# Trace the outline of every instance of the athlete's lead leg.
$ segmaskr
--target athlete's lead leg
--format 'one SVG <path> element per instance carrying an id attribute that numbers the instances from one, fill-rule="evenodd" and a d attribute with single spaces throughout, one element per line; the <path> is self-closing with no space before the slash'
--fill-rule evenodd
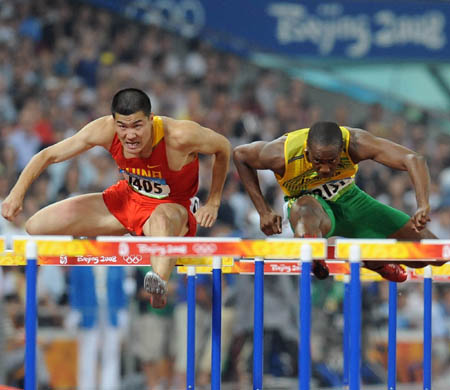
<path id="1" fill-rule="evenodd" d="M 166 203 L 158 206 L 153 212 L 150 217 L 146 222 L 143 228 L 144 235 L 149 236 L 161 237 L 184 236 L 188 231 L 188 213 L 185 207 L 178 204 Z M 152 295 L 151 302 L 153 307 L 164 307 L 167 302 L 167 283 L 170 277 L 172 270 L 176 263 L 177 258 L 153 256 L 151 260 L 153 271 L 148 272 L 145 277 L 144 284 L 144 288 Z"/>
<path id="2" fill-rule="evenodd" d="M 290 222 L 294 229 L 294 236 L 299 238 L 316 237 L 325 237 L 331 229 L 331 220 L 319 202 L 312 196 L 305 195 L 298 199 L 292 206 L 290 214 Z M 319 279 L 326 279 L 329 275 L 329 269 L 325 261 L 326 260 L 314 260 L 312 264 L 312 273 Z"/>

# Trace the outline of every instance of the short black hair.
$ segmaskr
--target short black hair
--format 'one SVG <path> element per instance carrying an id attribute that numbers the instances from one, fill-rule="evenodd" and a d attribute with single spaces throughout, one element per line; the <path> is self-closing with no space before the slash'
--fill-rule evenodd
<path id="1" fill-rule="evenodd" d="M 307 146 L 315 145 L 328 146 L 332 145 L 337 147 L 338 149 L 342 149 L 343 145 L 343 141 L 341 129 L 336 123 L 332 122 L 327 122 L 317 122 L 311 126 L 308 135 L 307 142 Z"/>
<path id="2" fill-rule="evenodd" d="M 127 88 L 119 91 L 113 96 L 111 107 L 112 114 L 114 117 L 116 113 L 123 115 L 130 115 L 142 111 L 148 117 L 151 113 L 151 103 L 150 99 L 146 93 L 139 89 L 133 88 Z"/>

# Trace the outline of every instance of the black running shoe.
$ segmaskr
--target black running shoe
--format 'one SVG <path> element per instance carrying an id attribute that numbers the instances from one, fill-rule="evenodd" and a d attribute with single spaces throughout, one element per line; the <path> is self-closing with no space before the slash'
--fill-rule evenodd
<path id="1" fill-rule="evenodd" d="M 329 275 L 329 269 L 325 261 L 326 260 L 313 260 L 312 265 L 312 273 L 314 274 L 316 278 L 321 280 L 326 279 Z"/>

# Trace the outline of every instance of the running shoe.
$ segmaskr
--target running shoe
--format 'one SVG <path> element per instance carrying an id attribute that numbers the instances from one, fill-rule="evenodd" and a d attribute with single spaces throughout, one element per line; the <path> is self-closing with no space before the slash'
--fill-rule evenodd
<path id="1" fill-rule="evenodd" d="M 167 282 L 162 279 L 159 275 L 149 270 L 145 276 L 144 283 L 144 288 L 151 296 L 150 302 L 153 308 L 163 308 L 167 303 Z"/>
<path id="2" fill-rule="evenodd" d="M 389 263 L 390 264 L 385 264 L 380 267 L 376 268 L 369 268 L 376 272 L 380 275 L 385 279 L 390 281 L 399 283 L 403 282 L 407 280 L 408 275 L 405 269 L 399 264 Z"/>
<path id="3" fill-rule="evenodd" d="M 316 278 L 321 280 L 326 279 L 329 275 L 329 270 L 328 266 L 325 261 L 326 260 L 313 260 L 312 265 L 312 272 L 315 276 Z"/>

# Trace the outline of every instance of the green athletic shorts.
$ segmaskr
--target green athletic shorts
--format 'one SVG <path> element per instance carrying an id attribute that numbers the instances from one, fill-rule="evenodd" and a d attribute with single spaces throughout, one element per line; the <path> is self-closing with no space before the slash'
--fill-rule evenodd
<path id="1" fill-rule="evenodd" d="M 289 197 L 286 199 L 288 203 L 288 218 L 292 204 L 302 196 L 311 196 L 318 200 L 329 217 L 331 221 L 331 229 L 326 237 L 337 236 L 348 238 L 387 238 L 404 226 L 409 221 L 410 217 L 405 213 L 382 203 L 373 198 L 356 186 L 356 184 L 352 184 L 350 188 L 341 196 L 335 201 L 328 201 L 316 194 L 310 193 L 306 193 L 298 197 Z"/>

